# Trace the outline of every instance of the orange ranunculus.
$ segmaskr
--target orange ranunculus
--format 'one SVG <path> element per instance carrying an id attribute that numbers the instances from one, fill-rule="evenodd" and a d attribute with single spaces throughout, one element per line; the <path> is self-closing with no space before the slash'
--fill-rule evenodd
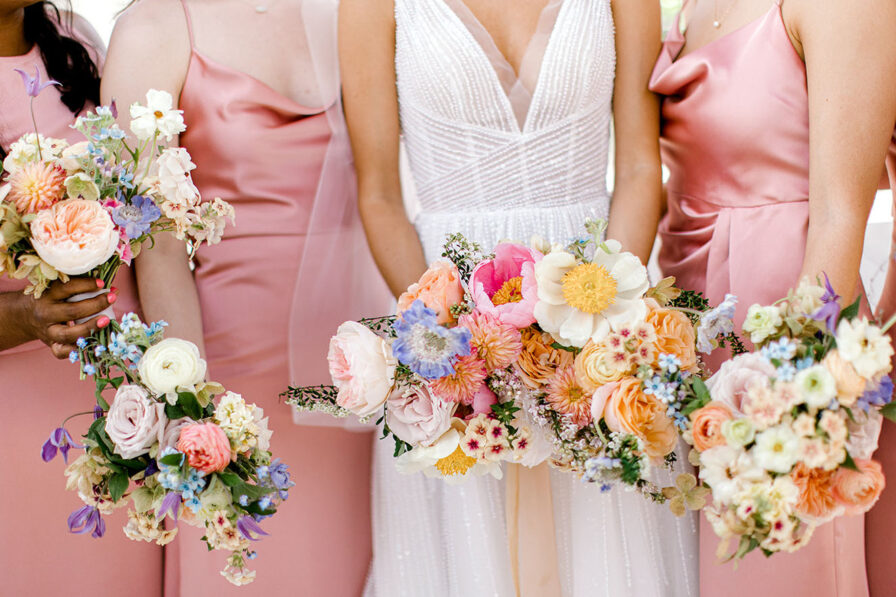
<path id="1" fill-rule="evenodd" d="M 833 495 L 837 502 L 844 506 L 847 514 L 858 514 L 866 512 L 876 503 L 886 485 L 881 466 L 877 461 L 856 459 L 859 471 L 850 470 L 842 467 L 837 470 L 833 480 Z"/>
<path id="2" fill-rule="evenodd" d="M 547 385 L 551 380 L 558 368 L 572 366 L 575 358 L 571 352 L 552 347 L 555 341 L 550 334 L 540 332 L 530 327 L 520 330 L 523 347 L 522 351 L 517 361 L 517 366 L 524 384 L 531 389 L 539 389 Z"/>
<path id="3" fill-rule="evenodd" d="M 661 354 L 670 354 L 679 358 L 682 364 L 682 369 L 692 370 L 697 366 L 696 343 L 696 333 L 693 325 L 686 315 L 679 311 L 658 307 L 648 301 L 649 310 L 647 320 L 656 330 L 656 339 L 654 343 L 654 353 L 657 360 Z"/>
<path id="4" fill-rule="evenodd" d="M 450 311 L 450 307 L 463 302 L 464 292 L 457 267 L 449 261 L 437 261 L 425 272 L 418 282 L 412 285 L 398 299 L 398 314 L 408 309 L 415 300 L 421 300 L 426 307 L 436 311 L 439 325 L 452 324 L 457 321 Z"/>
<path id="5" fill-rule="evenodd" d="M 800 461 L 790 473 L 792 479 L 800 491 L 799 503 L 797 505 L 797 511 L 815 519 L 824 520 L 833 514 L 838 505 L 833 494 L 834 471 L 826 471 L 821 468 L 810 468 Z"/>
<path id="6" fill-rule="evenodd" d="M 719 402 L 711 402 L 705 406 L 691 413 L 693 442 L 694 447 L 700 452 L 726 443 L 721 431 L 722 423 L 733 418 L 731 411 L 727 406 Z"/>
<path id="7" fill-rule="evenodd" d="M 646 453 L 653 459 L 661 458 L 674 450 L 678 436 L 674 423 L 666 414 L 664 405 L 653 396 L 644 394 L 641 389 L 641 380 L 630 377 L 622 380 L 608 398 L 604 411 L 604 417 L 610 430 L 634 434 L 644 441 Z"/>
<path id="8" fill-rule="evenodd" d="M 592 392 L 609 383 L 618 381 L 634 372 L 635 364 L 626 350 L 622 349 L 614 350 L 602 343 L 596 344 L 589 340 L 575 359 L 575 371 L 577 379 L 583 387 Z"/>

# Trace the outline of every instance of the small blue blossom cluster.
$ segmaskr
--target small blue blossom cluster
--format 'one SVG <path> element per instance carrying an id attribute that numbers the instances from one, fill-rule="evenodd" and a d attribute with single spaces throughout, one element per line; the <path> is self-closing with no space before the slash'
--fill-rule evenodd
<path id="1" fill-rule="evenodd" d="M 585 463 L 585 471 L 582 478 L 583 482 L 593 483 L 600 482 L 600 491 L 604 493 L 612 490 L 612 483 L 607 479 L 618 474 L 618 470 L 621 469 L 621 460 L 617 458 L 611 458 L 604 456 L 589 459 Z"/>
<path id="2" fill-rule="evenodd" d="M 781 338 L 762 347 L 760 351 L 760 355 L 770 362 L 776 369 L 776 377 L 779 381 L 788 382 L 793 381 L 797 373 L 802 370 L 812 366 L 816 362 L 810 357 L 805 357 L 800 359 L 794 360 L 797 354 L 798 345 L 794 340 L 787 338 Z"/>
<path id="3" fill-rule="evenodd" d="M 159 468 L 158 481 L 163 488 L 180 494 L 185 506 L 195 513 L 201 508 L 201 502 L 199 496 L 205 488 L 206 482 L 203 473 L 187 466 L 183 468 L 183 457 L 181 467 L 169 465 L 159 462 Z M 168 455 L 180 453 L 171 448 L 165 448 L 160 455 L 160 459 Z"/>
<path id="4" fill-rule="evenodd" d="M 264 465 L 256 467 L 256 474 L 258 478 L 258 482 L 262 487 L 274 489 L 278 497 L 282 500 L 288 499 L 288 490 L 296 484 L 291 480 L 287 465 L 278 458 L 274 460 L 268 465 Z M 273 505 L 270 496 L 264 496 L 259 502 L 259 507 L 265 510 L 269 509 Z"/>
<path id="5" fill-rule="evenodd" d="M 667 414 L 674 422 L 679 429 L 686 429 L 688 419 L 681 412 L 684 407 L 683 401 L 688 397 L 686 390 L 681 383 L 690 376 L 690 372 L 681 370 L 681 360 L 673 355 L 664 353 L 657 358 L 661 371 L 643 380 L 642 384 L 643 392 L 648 395 L 653 395 L 667 407 Z"/>

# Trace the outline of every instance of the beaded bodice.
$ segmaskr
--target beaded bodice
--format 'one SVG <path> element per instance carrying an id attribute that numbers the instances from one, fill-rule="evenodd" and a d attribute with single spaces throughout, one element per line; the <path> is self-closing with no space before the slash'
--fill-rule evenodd
<path id="1" fill-rule="evenodd" d="M 490 60 L 470 30 L 444 0 L 395 0 L 396 26 L 396 70 L 402 129 L 421 209 L 415 223 L 429 259 L 435 255 L 445 233 L 459 231 L 486 245 L 508 237 L 526 241 L 531 234 L 542 233 L 560 242 L 581 229 L 583 219 L 589 215 L 606 217 L 609 207 L 606 186 L 611 105 L 615 73 L 615 42 L 610 0 L 563 0 L 547 45 L 527 115 L 521 124 Z"/>

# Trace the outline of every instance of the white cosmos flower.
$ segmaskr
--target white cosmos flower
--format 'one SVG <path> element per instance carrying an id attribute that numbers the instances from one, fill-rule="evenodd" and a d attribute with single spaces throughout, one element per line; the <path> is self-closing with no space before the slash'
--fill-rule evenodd
<path id="1" fill-rule="evenodd" d="M 430 446 L 419 446 L 397 458 L 396 465 L 401 474 L 411 474 L 422 472 L 428 477 L 439 477 L 451 484 L 463 482 L 471 476 L 490 474 L 498 479 L 502 478 L 502 470 L 499 462 L 489 463 L 475 460 L 464 453 L 461 446 L 464 424 L 456 419 L 452 427 Z"/>
<path id="2" fill-rule="evenodd" d="M 890 338 L 882 332 L 881 328 L 870 323 L 867 318 L 863 317 L 852 321 L 840 320 L 837 331 L 837 343 L 840 356 L 852 364 L 858 374 L 867 379 L 871 379 L 883 374 L 888 373 L 891 369 L 891 361 L 894 351 Z"/>
<path id="3" fill-rule="evenodd" d="M 836 381 L 829 371 L 823 365 L 814 365 L 797 373 L 794 382 L 808 405 L 812 408 L 825 408 L 837 395 L 837 388 Z"/>
<path id="4" fill-rule="evenodd" d="M 736 494 L 744 490 L 752 484 L 766 480 L 767 476 L 764 470 L 758 466 L 750 454 L 739 448 L 724 445 L 711 448 L 700 454 L 700 478 L 711 487 L 714 500 L 723 504 L 730 504 Z"/>
<path id="5" fill-rule="evenodd" d="M 621 244 L 609 239 L 605 244 L 610 251 L 596 250 L 592 263 L 578 263 L 573 255 L 563 250 L 554 250 L 534 266 L 539 300 L 536 304 L 534 314 L 539 325 L 561 343 L 568 346 L 583 347 L 589 339 L 599 342 L 611 331 L 646 317 L 647 307 L 642 299 L 649 286 L 647 270 L 638 258 L 631 253 L 621 252 Z"/>
<path id="6" fill-rule="evenodd" d="M 789 472 L 800 456 L 800 444 L 799 437 L 787 426 L 781 425 L 759 433 L 756 438 L 756 444 L 753 451 L 757 464 L 767 470 L 783 474 Z"/>
<path id="7" fill-rule="evenodd" d="M 130 115 L 132 119 L 130 125 L 131 130 L 139 140 L 143 141 L 153 138 L 157 133 L 168 141 L 186 129 L 181 110 L 173 109 L 173 98 L 168 92 L 151 89 L 146 93 L 146 106 L 136 103 L 130 107 Z"/>

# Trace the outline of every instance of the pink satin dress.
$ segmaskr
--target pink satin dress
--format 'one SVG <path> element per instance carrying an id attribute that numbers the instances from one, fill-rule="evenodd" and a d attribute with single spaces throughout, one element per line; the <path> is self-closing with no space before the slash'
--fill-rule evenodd
<path id="1" fill-rule="evenodd" d="M 276 515 L 259 523 L 269 535 L 256 545 L 258 558 L 247 563 L 258 575 L 249 586 L 233 587 L 219 575 L 227 554 L 207 551 L 199 530 L 181 524 L 180 536 L 166 553 L 166 596 L 310 596 L 357 597 L 363 590 L 371 556 L 370 505 L 371 433 L 355 433 L 333 428 L 297 426 L 279 395 L 290 385 L 288 332 L 299 268 L 314 201 L 331 133 L 324 109 L 301 106 L 251 76 L 210 59 L 194 47 L 180 100 L 188 129 L 179 139 L 197 165 L 192 178 L 205 199 L 220 197 L 234 205 L 237 225 L 227 229 L 221 244 L 200 248 L 195 276 L 200 298 L 210 377 L 264 409 L 274 433 L 270 450 L 288 466 L 295 486 Z M 323 314 L 329 306 L 309 303 L 302 308 Z M 326 369 L 325 347 L 315 354 Z"/>
<path id="2" fill-rule="evenodd" d="M 885 419 L 875 459 L 880 461 L 889 482 L 878 503 L 866 516 L 865 538 L 869 583 L 873 597 L 895 595 L 896 591 L 896 569 L 893 565 L 892 550 L 893 539 L 891 534 L 896 527 L 896 424 Z M 896 315 L 896 227 L 894 226 L 887 279 L 876 311 L 882 323 Z M 892 141 L 887 160 L 887 170 L 890 185 L 894 193 L 894 215 L 896 215 L 896 131 Z M 890 329 L 890 335 L 896 346 L 896 325 Z"/>
<path id="3" fill-rule="evenodd" d="M 676 22 L 664 44 L 649 87 L 663 97 L 661 143 L 663 159 L 672 174 L 668 183 L 668 211 L 660 226 L 662 245 L 659 261 L 663 274 L 675 276 L 680 286 L 702 292 L 717 305 L 729 291 L 739 297 L 737 321 L 741 323 L 750 304 L 772 304 L 798 283 L 805 251 L 809 214 L 809 114 L 805 66 L 792 46 L 783 21 L 779 0 L 763 17 L 703 47 L 679 57 L 686 41 Z M 700 594 L 709 597 L 795 597 L 862 597 L 868 595 L 865 567 L 863 517 L 841 518 L 818 528 L 808 546 L 793 554 L 778 554 L 768 559 L 756 551 L 738 565 L 717 563 L 716 551 L 719 541 L 705 519 L 701 517 L 700 546 Z"/>
<path id="4" fill-rule="evenodd" d="M 0 595 L 108 595 L 111 587 L 124 587 L 136 596 L 156 597 L 162 595 L 162 549 L 149 543 L 129 541 L 121 530 L 127 519 L 123 509 L 106 518 L 106 536 L 100 539 L 70 534 L 65 521 L 70 513 L 84 505 L 75 493 L 65 489 L 64 464 L 59 456 L 49 464 L 40 460 L 41 445 L 68 415 L 91 410 L 95 404 L 93 383 L 79 380 L 78 367 L 67 360 L 57 360 L 43 343 L 35 341 L 0 352 L 0 380 L 4 409 L 0 422 L 0 435 L 5 449 L 0 454 L 0 475 L 4 489 L 0 503 L 0 534 L 4 539 L 0 552 L 3 572 L 0 581 Z M 36 67 L 45 81 L 47 75 L 37 46 L 23 56 L 0 57 L 0 146 L 7 150 L 18 137 L 34 130 L 26 94 L 20 76 L 12 70 L 17 67 L 33 75 Z M 61 101 L 58 89 L 49 86 L 34 102 L 36 121 L 42 135 L 77 142 L 84 138 L 69 127 L 76 118 Z M 124 267 L 115 281 L 119 298 L 114 306 L 117 315 L 136 310 L 137 302 L 132 272 Z M 75 418 L 66 426 L 76 440 L 88 429 L 92 416 Z M 27 283 L 0 275 L 0 292 L 21 292 Z M 68 453 L 71 461 L 83 452 L 74 449 Z"/>

